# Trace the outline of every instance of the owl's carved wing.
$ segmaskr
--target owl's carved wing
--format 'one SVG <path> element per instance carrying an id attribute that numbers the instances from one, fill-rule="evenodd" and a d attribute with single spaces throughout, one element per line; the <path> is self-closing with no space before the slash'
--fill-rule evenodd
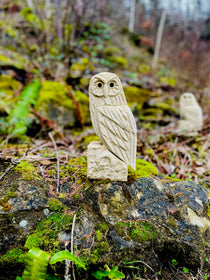
<path id="1" fill-rule="evenodd" d="M 183 107 L 181 117 L 185 119 L 193 122 L 195 121 L 195 122 L 203 120 L 202 119 L 202 112 L 201 108 L 197 105 L 198 106 L 194 105 L 196 106 L 187 106 Z"/>
<path id="2" fill-rule="evenodd" d="M 97 108 L 97 129 L 99 133 L 98 137 L 101 141 L 107 148 L 109 150 L 125 163 L 129 165 L 134 169 L 136 168 L 136 146 L 137 142 L 136 133 L 136 125 L 135 120 L 130 109 L 127 105 L 119 106 L 101 106 Z"/>

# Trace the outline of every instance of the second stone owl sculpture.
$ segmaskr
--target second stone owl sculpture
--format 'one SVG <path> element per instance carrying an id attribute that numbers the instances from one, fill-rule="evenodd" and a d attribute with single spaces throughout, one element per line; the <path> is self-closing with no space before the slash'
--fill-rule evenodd
<path id="1" fill-rule="evenodd" d="M 180 98 L 180 116 L 183 120 L 179 121 L 179 126 L 183 135 L 191 136 L 196 135 L 198 131 L 202 129 L 203 121 L 203 115 L 202 110 L 193 94 L 186 92 L 188 93 L 183 93 Z"/>
<path id="2" fill-rule="evenodd" d="M 109 72 L 102 72 L 92 77 L 89 86 L 89 95 L 91 119 L 96 133 L 100 140 L 96 145 L 91 144 L 90 148 L 92 147 L 96 165 L 99 169 L 103 168 L 99 175 L 94 175 L 92 168 L 94 164 L 93 159 L 88 161 L 88 177 L 92 177 L 97 178 L 102 176 L 103 178 L 107 177 L 113 180 L 121 180 L 114 170 L 115 168 L 119 174 L 120 170 L 120 161 L 124 166 L 130 165 L 135 171 L 136 167 L 136 147 L 137 143 L 136 124 L 134 117 L 128 105 L 127 104 L 123 89 L 121 82 L 117 75 Z M 112 174 L 109 176 L 108 167 L 101 166 L 101 162 L 107 162 L 107 164 L 111 164 L 110 168 Z M 98 156 L 102 158 L 97 163 L 96 154 L 96 147 L 100 148 Z M 89 150 L 88 154 L 88 158 L 91 159 L 91 153 Z M 126 174 L 122 180 L 125 181 Z M 96 167 L 94 171 L 98 171 Z"/>

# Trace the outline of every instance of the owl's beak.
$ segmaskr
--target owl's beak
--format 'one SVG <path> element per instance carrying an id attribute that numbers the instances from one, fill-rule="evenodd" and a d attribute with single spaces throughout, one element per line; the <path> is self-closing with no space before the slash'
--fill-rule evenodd
<path id="1" fill-rule="evenodd" d="M 104 84 L 104 95 L 105 103 L 108 104 L 109 103 L 108 100 L 108 88 L 107 84 Z"/>

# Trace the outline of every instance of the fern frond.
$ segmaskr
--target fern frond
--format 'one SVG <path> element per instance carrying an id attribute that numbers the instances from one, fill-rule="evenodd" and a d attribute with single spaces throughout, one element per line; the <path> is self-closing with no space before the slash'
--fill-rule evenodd
<path id="1" fill-rule="evenodd" d="M 39 90 L 41 86 L 41 84 L 39 80 L 34 80 L 33 82 L 24 88 L 20 95 L 19 100 L 17 104 L 11 113 L 9 119 L 9 126 L 8 132 L 13 135 L 16 136 L 25 134 L 27 130 L 27 124 L 29 123 L 28 116 L 30 110 L 30 106 L 35 104 L 37 99 Z"/>
<path id="2" fill-rule="evenodd" d="M 45 279 L 47 272 L 48 263 L 50 258 L 50 255 L 38 248 L 33 248 L 28 252 L 26 260 L 26 266 L 23 273 L 22 280 L 45 280 Z"/>
<path id="3" fill-rule="evenodd" d="M 75 265 L 81 267 L 86 270 L 85 265 L 81 260 L 72 253 L 68 251 L 61 251 L 57 253 L 50 259 L 49 264 L 51 265 L 64 260 L 74 261 Z"/>

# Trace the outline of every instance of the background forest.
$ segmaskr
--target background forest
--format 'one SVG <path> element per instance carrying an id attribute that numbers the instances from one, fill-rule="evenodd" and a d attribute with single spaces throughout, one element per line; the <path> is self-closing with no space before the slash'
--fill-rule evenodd
<path id="1" fill-rule="evenodd" d="M 178 0 L 174 1 L 148 0 L 33 0 L 0 0 L 0 7 L 0 163 L 6 162 L 0 169 L 0 182 L 5 176 L 20 161 L 32 162 L 50 185 L 49 196 L 58 199 L 60 190 L 67 179 L 59 173 L 59 166 L 64 166 L 69 158 L 86 155 L 87 144 L 91 141 L 97 139 L 91 125 L 89 110 L 88 87 L 91 76 L 102 71 L 114 72 L 120 77 L 128 103 L 136 119 L 138 131 L 137 157 L 155 165 L 161 173 L 170 178 L 190 180 L 210 189 L 210 109 L 210 2 L 203 0 Z M 180 134 L 178 125 L 179 119 L 179 97 L 184 92 L 194 93 L 203 111 L 204 120 L 203 128 L 197 136 L 186 137 Z M 209 271 L 183 271 L 165 260 L 161 267 L 165 274 L 163 279 L 208 279 Z M 158 31 L 161 20 L 164 16 L 162 39 Z M 158 48 L 158 39 L 160 39 L 160 48 Z M 159 277 L 156 272 L 155 277 Z"/>

